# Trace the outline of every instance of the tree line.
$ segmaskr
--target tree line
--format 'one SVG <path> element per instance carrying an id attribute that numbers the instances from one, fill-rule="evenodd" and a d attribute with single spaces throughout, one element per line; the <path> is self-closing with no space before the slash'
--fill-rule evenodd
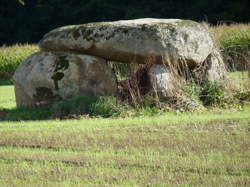
<path id="1" fill-rule="evenodd" d="M 69 0 L 0 0 L 0 45 L 18 43 L 34 43 L 38 42 L 44 34 L 53 29 L 64 25 L 81 24 L 90 22 L 107 21 L 126 19 L 131 19 L 147 17 L 158 18 L 171 18 L 190 19 L 198 21 L 205 21 L 213 24 L 217 24 L 221 22 L 229 23 L 236 22 L 250 22 L 250 0 L 150 0 Z"/>

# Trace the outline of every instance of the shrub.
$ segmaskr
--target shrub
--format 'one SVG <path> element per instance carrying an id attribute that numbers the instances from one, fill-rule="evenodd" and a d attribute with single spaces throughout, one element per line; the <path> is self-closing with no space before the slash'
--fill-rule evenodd
<path id="1" fill-rule="evenodd" d="M 212 106 L 225 107 L 230 103 L 231 99 L 227 91 L 221 86 L 215 83 L 209 82 L 207 82 L 202 85 L 200 95 L 200 99 L 203 103 L 204 106 Z"/>
<path id="2" fill-rule="evenodd" d="M 118 116 L 121 112 L 120 106 L 119 105 L 116 99 L 117 98 L 112 97 L 109 97 L 105 98 L 99 98 L 89 106 L 89 114 L 94 116 L 109 117 L 114 116 Z"/>
<path id="3" fill-rule="evenodd" d="M 250 91 L 249 90 L 247 91 L 236 91 L 235 96 L 235 97 L 241 101 L 249 101 L 250 103 Z"/>
<path id="4" fill-rule="evenodd" d="M 52 105 L 52 111 L 53 117 L 61 118 L 65 117 L 69 117 L 73 115 L 78 115 L 76 116 L 83 115 L 97 116 L 106 117 L 116 116 L 121 113 L 120 109 L 114 97 L 105 97 L 107 98 L 101 97 L 100 98 L 90 97 L 77 96 L 71 98 L 64 101 L 60 101 Z"/>

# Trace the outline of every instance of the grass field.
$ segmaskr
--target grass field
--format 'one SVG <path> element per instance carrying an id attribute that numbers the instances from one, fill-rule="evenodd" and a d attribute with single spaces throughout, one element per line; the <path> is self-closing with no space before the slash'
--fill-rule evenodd
<path id="1" fill-rule="evenodd" d="M 118 118 L 108 119 L 98 118 L 92 119 L 84 118 L 77 120 L 6 121 L 0 121 L 0 186 L 143 186 L 192 185 L 219 186 L 223 185 L 244 186 L 250 186 L 250 109 L 246 108 L 240 111 L 233 110 L 193 113 L 167 113 L 161 116 L 137 118 Z M 15 103 L 13 87 L 7 80 L 1 82 L 0 89 L 0 109 L 15 110 Z"/>
<path id="2" fill-rule="evenodd" d="M 169 186 L 177 185 L 186 186 L 250 186 L 250 108 L 238 105 L 231 109 L 217 109 L 192 112 L 168 112 L 150 117 L 146 116 L 140 117 L 114 118 L 110 119 L 82 117 L 78 120 L 49 120 L 50 112 L 49 108 L 35 109 L 16 108 L 13 86 L 9 80 L 17 66 L 27 57 L 39 49 L 36 45 L 17 45 L 8 47 L 0 47 L 0 187 L 5 186 L 101 186 Z M 244 70 L 243 66 L 249 62 L 249 43 L 250 35 L 249 24 L 228 26 L 223 25 L 211 28 L 220 49 L 226 62 Z M 239 90 L 249 90 L 249 84 L 248 73 L 244 72 L 232 72 L 231 76 Z"/>

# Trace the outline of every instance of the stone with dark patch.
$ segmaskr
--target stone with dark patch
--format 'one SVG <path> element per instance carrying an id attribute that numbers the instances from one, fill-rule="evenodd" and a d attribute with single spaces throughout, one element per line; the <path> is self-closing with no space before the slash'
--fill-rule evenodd
<path id="1" fill-rule="evenodd" d="M 92 56 L 86 55 L 74 54 L 62 52 L 38 52 L 30 57 L 24 62 L 19 65 L 14 74 L 13 79 L 15 85 L 17 106 L 40 106 L 44 104 L 48 104 L 56 100 L 69 98 L 73 96 L 104 96 L 115 95 L 117 87 L 116 79 L 112 70 L 107 65 L 104 59 Z M 30 62 L 30 66 L 26 66 L 26 62 Z"/>
<path id="2" fill-rule="evenodd" d="M 58 81 L 59 81 L 64 77 L 64 73 L 60 72 L 56 72 L 51 78 L 53 79 L 55 85 L 55 89 L 58 90 L 59 89 L 58 85 Z"/>
<path id="3" fill-rule="evenodd" d="M 144 19 L 126 20 L 110 22 L 105 22 L 68 26 L 56 29 L 45 35 L 40 42 L 39 45 L 42 50 L 49 51 L 70 51 L 98 56 L 110 60 L 128 63 L 147 63 L 148 56 L 151 55 L 156 57 L 154 63 L 158 64 L 167 63 L 178 63 L 182 61 L 198 65 L 202 63 L 212 51 L 215 45 L 208 28 L 206 25 L 189 20 L 173 19 L 156 19 L 146 18 Z"/>
<path id="4" fill-rule="evenodd" d="M 64 70 L 68 68 L 69 66 L 69 61 L 67 60 L 67 56 L 63 55 L 61 56 L 59 56 L 56 61 L 56 66 L 54 71 L 57 72 L 59 70 Z"/>
<path id="5" fill-rule="evenodd" d="M 52 89 L 44 87 L 38 87 L 37 89 L 36 87 L 36 92 L 33 96 L 35 100 L 40 101 L 48 100 L 47 101 L 54 99 L 55 97 L 52 91 Z"/>

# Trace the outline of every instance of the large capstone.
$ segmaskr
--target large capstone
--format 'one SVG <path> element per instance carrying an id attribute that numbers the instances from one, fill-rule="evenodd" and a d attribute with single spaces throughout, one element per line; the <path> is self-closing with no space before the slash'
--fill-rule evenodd
<path id="1" fill-rule="evenodd" d="M 119 61 L 129 63 L 147 63 L 150 56 L 154 61 L 149 63 L 175 63 L 184 62 L 193 65 L 201 64 L 213 50 L 214 46 L 213 40 L 206 25 L 189 20 L 171 19 L 153 19 L 147 18 L 145 19 L 139 19 L 122 21 L 94 23 L 79 25 L 68 26 L 59 28 L 47 33 L 39 43 L 40 48 L 45 51 L 68 51 L 79 52 L 99 56 L 109 60 Z"/>
<path id="2" fill-rule="evenodd" d="M 17 106 L 34 106 L 47 104 L 57 99 L 65 99 L 74 96 L 87 96 L 91 97 L 96 96 L 106 96 L 116 94 L 117 85 L 115 76 L 111 70 L 107 65 L 104 59 L 92 56 L 86 55 L 73 54 L 62 52 L 38 52 L 31 56 L 18 66 L 14 74 L 13 79 L 15 86 L 15 90 Z"/>

